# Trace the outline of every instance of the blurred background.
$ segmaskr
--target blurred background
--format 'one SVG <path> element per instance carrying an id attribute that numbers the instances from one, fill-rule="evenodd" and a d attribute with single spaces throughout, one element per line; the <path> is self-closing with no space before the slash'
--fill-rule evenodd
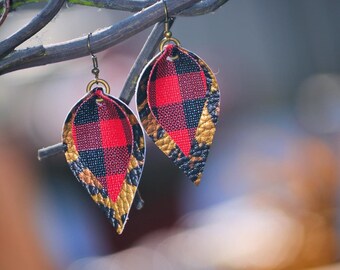
<path id="1" fill-rule="evenodd" d="M 340 0 L 231 0 L 215 13 L 197 17 L 179 17 L 173 27 L 173 35 L 180 40 L 183 46 L 201 56 L 217 75 L 220 87 L 222 108 L 216 135 L 200 187 L 196 187 L 147 139 L 146 163 L 140 186 L 145 205 L 141 211 L 133 209 L 123 235 L 118 236 L 106 218 L 71 173 L 62 154 L 40 162 L 36 158 L 38 149 L 61 141 L 61 131 L 65 117 L 76 101 L 84 95 L 86 85 L 94 77 L 91 73 L 92 64 L 91 57 L 14 72 L 0 77 L 0 170 L 1 174 L 0 203 L 0 269 L 65 269 L 69 270 L 116 269 L 177 269 L 288 270 L 311 269 L 327 270 L 340 269 L 339 235 L 340 225 L 339 221 L 340 107 Z M 21 47 L 59 42 L 78 37 L 115 23 L 132 14 L 68 4 L 48 26 Z M 110 49 L 98 54 L 101 77 L 110 83 L 113 95 L 118 96 L 130 69 L 151 28 Z M 31 4 L 13 11 L 0 29 L 1 40 L 18 30 L 37 14 L 43 5 Z M 135 112 L 135 103 L 130 104 Z"/>

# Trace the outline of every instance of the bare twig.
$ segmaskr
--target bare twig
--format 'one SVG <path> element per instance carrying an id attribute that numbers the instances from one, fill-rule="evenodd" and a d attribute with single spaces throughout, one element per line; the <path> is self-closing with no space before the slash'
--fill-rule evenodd
<path id="1" fill-rule="evenodd" d="M 109 27 L 93 33 L 91 46 L 94 53 L 101 51 L 121 42 L 145 29 L 159 21 L 164 20 L 164 6 L 162 2 L 158 2 L 148 8 Z M 87 46 L 87 37 L 82 37 L 68 42 L 50 45 L 45 47 L 45 54 L 41 57 L 34 58 L 30 61 L 26 61 L 15 65 L 10 65 L 4 69 L 0 69 L 0 74 L 4 74 L 16 70 L 53 63 L 69 60 L 85 56 L 89 54 Z M 191 6 L 200 0 L 173 0 L 167 4 L 168 10 L 170 16 L 177 14 L 178 12 Z M 16 62 L 16 54 L 22 54 L 21 50 L 11 53 L 10 57 Z M 31 53 L 31 48 L 26 51 L 27 56 Z"/>
<path id="2" fill-rule="evenodd" d="M 67 150 L 67 146 L 62 143 L 57 143 L 57 144 L 42 148 L 38 150 L 38 159 L 39 161 L 46 158 L 51 157 L 58 154 L 63 152 Z"/>
<path id="3" fill-rule="evenodd" d="M 10 8 L 10 0 L 3 0 L 3 9 L 2 7 L 3 13 L 1 14 L 0 21 L 0 26 L 2 25 L 6 18 L 9 12 Z"/>
<path id="4" fill-rule="evenodd" d="M 73 4 L 83 5 L 109 9 L 133 12 L 137 12 L 150 6 L 158 0 L 115 0 L 111 1 L 105 0 L 67 0 L 68 3 Z M 215 10 L 229 0 L 202 0 L 191 7 L 185 10 L 181 11 L 178 15 L 185 16 L 194 16 L 209 13 Z M 13 0 L 13 5 L 15 8 L 33 1 L 31 0 Z M 34 0 L 37 2 L 40 2 L 44 0 Z"/>
<path id="5" fill-rule="evenodd" d="M 118 10 L 133 12 L 137 12 L 150 6 L 155 3 L 156 0 L 117 0 L 113 1 L 101 0 L 86 1 L 82 0 L 68 0 L 69 3 L 78 4 L 84 4 L 94 6 L 102 8 Z M 214 11 L 229 0 L 202 0 L 191 7 L 185 10 L 181 11 L 178 15 L 193 16 L 205 14 Z"/>
<path id="6" fill-rule="evenodd" d="M 229 0 L 204 0 L 197 3 L 190 8 L 186 9 L 179 13 L 179 15 L 184 16 L 192 16 L 203 15 L 209 13 L 210 13 L 216 10 L 228 1 Z"/>
<path id="7" fill-rule="evenodd" d="M 42 46 L 39 46 L 27 49 L 24 49 L 16 52 L 15 55 L 11 55 L 7 57 L 0 61 L 0 70 L 5 70 L 13 66 L 19 65 L 22 63 L 29 62 L 32 60 L 37 59 L 43 56 L 45 52 L 45 48 L 41 45 Z"/>
<path id="8" fill-rule="evenodd" d="M 0 58 L 7 54 L 13 50 L 19 45 L 31 37 L 47 25 L 56 15 L 64 4 L 65 0 L 50 0 L 44 9 L 32 20 L 28 24 L 8 38 L 1 42 L 0 43 Z"/>
<path id="9" fill-rule="evenodd" d="M 45 55 L 36 55 L 36 48 L 30 48 L 24 51 L 20 50 L 14 52 L 0 62 L 0 75 L 17 70 L 37 66 L 49 64 L 81 57 L 88 54 L 86 37 L 84 37 L 57 44 L 53 44 L 45 47 Z M 162 20 L 164 16 L 164 10 L 163 3 L 159 2 L 146 9 L 112 26 L 97 32 L 93 35 L 93 39 L 92 45 L 94 52 L 99 52 L 123 41 L 133 35 L 143 30 L 158 21 Z M 203 13 L 214 10 L 223 4 L 228 0 L 205 0 L 195 4 L 198 0 L 173 0 L 167 4 L 170 15 L 175 15 L 191 6 L 190 10 L 192 10 L 194 14 Z M 130 0 L 124 1 L 120 0 L 112 1 L 95 0 L 94 2 L 98 4 L 105 3 L 108 5 L 116 5 L 117 8 L 126 5 L 135 3 L 139 9 L 142 2 L 144 6 L 152 1 L 142 1 Z M 25 61 L 18 61 L 18 57 L 22 58 L 24 54 Z M 6 46 L 0 46 L 0 51 L 5 50 Z M 9 44 L 9 40 L 5 40 L 3 45 Z M 93 1 L 86 0 L 86 3 Z M 31 54 L 35 54 L 34 58 Z M 6 63 L 2 63 L 4 60 Z"/>

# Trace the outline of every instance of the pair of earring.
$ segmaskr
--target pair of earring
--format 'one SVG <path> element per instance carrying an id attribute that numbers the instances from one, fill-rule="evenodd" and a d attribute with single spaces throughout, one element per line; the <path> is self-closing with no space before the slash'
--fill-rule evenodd
<path id="1" fill-rule="evenodd" d="M 219 92 L 217 82 L 214 74 L 205 62 L 195 54 L 181 47 L 179 41 L 173 37 L 169 29 L 169 21 L 165 5 L 166 15 L 164 37 L 160 44 L 160 51 L 146 66 L 140 76 L 136 87 L 138 112 L 141 123 L 145 131 L 159 148 L 165 154 L 197 185 L 199 184 L 213 138 L 219 111 Z M 92 198 L 104 211 L 118 233 L 121 234 L 128 218 L 128 214 L 134 200 L 142 173 L 145 155 L 145 145 L 143 132 L 138 120 L 128 106 L 118 99 L 109 95 L 110 88 L 107 82 L 99 77 L 99 72 L 97 58 L 91 51 L 90 44 L 91 33 L 88 37 L 88 47 L 92 57 L 94 67 L 92 71 L 96 78 L 87 85 L 87 93 L 71 110 L 66 119 L 63 130 L 63 142 L 65 149 L 65 156 L 70 168 L 80 183 L 85 187 Z"/>

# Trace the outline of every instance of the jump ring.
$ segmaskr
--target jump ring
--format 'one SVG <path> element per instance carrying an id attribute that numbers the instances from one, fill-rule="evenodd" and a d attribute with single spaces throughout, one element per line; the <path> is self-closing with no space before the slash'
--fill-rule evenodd
<path id="1" fill-rule="evenodd" d="M 161 41 L 159 47 L 161 52 L 162 50 L 163 52 L 164 47 L 167 43 L 172 42 L 176 44 L 174 45 L 180 46 L 180 43 L 178 39 L 171 37 L 169 38 L 165 38 Z"/>
<path id="2" fill-rule="evenodd" d="M 110 94 L 110 89 L 109 85 L 105 80 L 101 79 L 93 79 L 95 80 L 91 80 L 88 84 L 86 90 L 86 92 L 90 92 L 92 90 L 92 86 L 95 84 L 102 84 L 104 87 L 105 88 L 104 91 L 106 94 Z"/>

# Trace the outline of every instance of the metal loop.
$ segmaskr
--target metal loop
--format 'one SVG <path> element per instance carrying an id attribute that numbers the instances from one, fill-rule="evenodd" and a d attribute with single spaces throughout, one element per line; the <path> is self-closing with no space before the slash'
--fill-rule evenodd
<path id="1" fill-rule="evenodd" d="M 180 46 L 180 43 L 178 39 L 171 37 L 169 38 L 165 38 L 161 40 L 159 47 L 160 51 L 163 51 L 166 44 L 171 42 L 175 43 L 176 46 Z"/>
<path id="2" fill-rule="evenodd" d="M 90 53 L 92 57 L 93 66 L 92 73 L 95 77 L 95 79 L 90 81 L 87 86 L 86 88 L 86 92 L 90 92 L 91 91 L 94 84 L 102 84 L 104 87 L 104 91 L 106 94 L 110 94 L 110 89 L 109 85 L 105 80 L 97 78 L 99 77 L 99 73 L 100 71 L 98 67 L 98 61 L 96 55 L 92 52 L 91 47 L 90 39 L 92 35 L 92 33 L 89 33 L 87 39 L 87 46 Z M 95 101 L 99 102 L 103 102 L 103 98 L 99 98 Z"/>
<path id="3" fill-rule="evenodd" d="M 86 88 L 86 92 L 90 92 L 92 90 L 92 86 L 95 84 L 102 84 L 104 87 L 104 91 L 106 94 L 110 94 L 110 89 L 109 85 L 105 80 L 101 79 L 93 79 L 95 80 L 91 80 L 88 84 Z"/>

